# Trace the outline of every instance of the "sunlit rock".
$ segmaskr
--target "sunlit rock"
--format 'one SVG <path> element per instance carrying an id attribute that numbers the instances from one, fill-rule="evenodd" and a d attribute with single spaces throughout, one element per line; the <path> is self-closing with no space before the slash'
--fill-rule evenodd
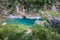
<path id="1" fill-rule="evenodd" d="M 6 25 L 8 23 L 5 22 L 3 23 L 2 24 L 2 25 Z"/>
<path id="2" fill-rule="evenodd" d="M 32 31 L 33 30 L 29 28 L 29 30 L 28 28 L 26 34 L 30 34 Z"/>
<path id="3" fill-rule="evenodd" d="M 51 9 L 56 12 L 57 10 L 57 9 L 54 4 Z"/>
<path id="4" fill-rule="evenodd" d="M 43 18 L 39 15 L 41 14 L 37 14 L 33 15 L 35 14 L 31 15 L 33 14 L 29 14 L 24 16 L 28 19 L 40 19 Z"/>
<path id="5" fill-rule="evenodd" d="M 17 16 L 12 15 L 8 15 L 7 18 L 17 18 Z"/>
<path id="6" fill-rule="evenodd" d="M 42 25 L 46 22 L 44 21 L 36 20 L 35 23 L 36 24 Z"/>
<path id="7" fill-rule="evenodd" d="M 55 17 L 55 19 L 60 21 L 60 17 Z"/>

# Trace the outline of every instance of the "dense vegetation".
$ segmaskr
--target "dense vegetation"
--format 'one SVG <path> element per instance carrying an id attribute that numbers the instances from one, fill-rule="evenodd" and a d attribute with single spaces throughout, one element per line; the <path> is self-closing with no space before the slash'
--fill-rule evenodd
<path id="1" fill-rule="evenodd" d="M 39 9 L 37 11 L 43 7 L 45 5 L 47 7 L 49 7 L 56 3 L 56 0 L 0 0 L 0 5 L 1 5 L 7 9 L 11 9 L 12 12 L 15 8 L 17 6 L 15 5 L 21 4 L 25 6 L 25 10 L 26 9 L 32 8 L 31 9 L 35 8 Z M 57 0 L 57 1 L 58 1 L 59 0 Z"/>
<path id="2" fill-rule="evenodd" d="M 1 24 L 0 29 L 0 39 L 5 40 L 60 40 L 60 34 L 56 33 L 58 32 L 53 32 L 52 30 L 47 28 L 47 27 L 41 25 L 35 24 L 34 24 L 32 32 L 30 34 L 26 34 L 28 27 L 29 26 L 21 25 L 16 24 L 18 25 L 12 24 L 8 25 L 10 24 L 8 24 L 3 26 Z"/>
<path id="3" fill-rule="evenodd" d="M 28 28 L 28 26 L 15 24 L 6 24 L 8 25 L 0 26 L 0 39 L 5 40 L 18 40 L 18 39 L 23 38 L 23 36 L 25 32 Z M 7 38 L 8 38 L 9 39 L 7 39 Z M 22 40 L 23 40 L 24 39 L 22 39 Z"/>

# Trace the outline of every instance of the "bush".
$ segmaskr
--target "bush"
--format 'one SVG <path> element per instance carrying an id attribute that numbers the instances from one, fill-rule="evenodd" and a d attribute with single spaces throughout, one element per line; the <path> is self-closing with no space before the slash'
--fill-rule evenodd
<path id="1" fill-rule="evenodd" d="M 25 33 L 28 28 L 28 26 L 15 24 L 8 24 L 4 26 L 1 26 L 0 29 L 0 39 L 5 40 L 5 39 L 8 40 L 60 40 L 60 34 L 59 34 L 55 32 L 53 32 L 45 26 L 36 24 L 33 25 L 33 30 L 31 34 L 27 34 Z"/>
<path id="2" fill-rule="evenodd" d="M 60 34 L 58 34 L 54 32 L 53 32 L 47 28 L 45 27 L 47 26 L 37 25 L 35 24 L 33 28 L 33 34 L 32 32 L 33 36 L 33 40 L 60 40 Z"/>
<path id="3" fill-rule="evenodd" d="M 4 39 L 3 40 L 8 37 L 9 40 L 12 40 L 16 38 L 16 40 L 17 40 L 17 36 L 18 38 L 22 36 L 20 35 L 23 35 L 25 30 L 29 29 L 28 28 L 28 26 L 15 24 L 6 24 L 8 25 L 1 26 L 0 29 L 0 36 L 1 34 L 0 39 Z M 13 39 L 13 37 L 14 37 L 14 38 Z"/>

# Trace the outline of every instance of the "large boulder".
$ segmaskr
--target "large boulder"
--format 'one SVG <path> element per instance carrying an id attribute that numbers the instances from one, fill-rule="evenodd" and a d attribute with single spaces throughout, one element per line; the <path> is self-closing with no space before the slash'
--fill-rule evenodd
<path id="1" fill-rule="evenodd" d="M 44 24 L 46 21 L 45 20 L 41 21 L 40 20 L 36 20 L 35 23 L 36 24 L 44 26 Z"/>
<path id="2" fill-rule="evenodd" d="M 49 22 L 52 28 L 56 28 L 56 29 L 60 34 L 60 20 L 57 20 L 60 18 L 55 18 L 57 19 L 51 19 Z"/>

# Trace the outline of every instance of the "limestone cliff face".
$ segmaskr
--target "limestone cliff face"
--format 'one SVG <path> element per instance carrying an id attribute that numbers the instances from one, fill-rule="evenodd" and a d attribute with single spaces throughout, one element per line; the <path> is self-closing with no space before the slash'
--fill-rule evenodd
<path id="1" fill-rule="evenodd" d="M 16 10 L 17 14 L 24 14 L 25 12 L 24 5 L 16 5 Z"/>

